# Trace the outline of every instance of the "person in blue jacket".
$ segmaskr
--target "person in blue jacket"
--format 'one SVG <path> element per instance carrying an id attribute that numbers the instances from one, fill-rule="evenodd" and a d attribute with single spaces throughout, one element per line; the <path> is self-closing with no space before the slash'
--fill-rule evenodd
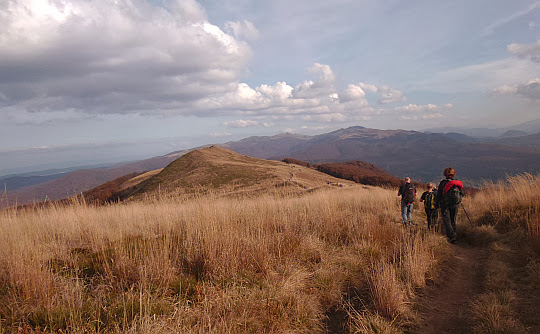
<path id="1" fill-rule="evenodd" d="M 413 204 L 416 198 L 416 188 L 411 182 L 410 178 L 406 177 L 403 184 L 399 187 L 398 196 L 402 196 L 401 203 L 401 210 L 403 222 L 404 226 L 412 225 L 412 216 Z"/>

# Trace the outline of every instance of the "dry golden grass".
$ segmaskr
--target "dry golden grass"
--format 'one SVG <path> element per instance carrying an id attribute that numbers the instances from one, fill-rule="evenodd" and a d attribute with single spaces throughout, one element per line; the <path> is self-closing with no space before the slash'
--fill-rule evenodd
<path id="1" fill-rule="evenodd" d="M 342 186 L 352 186 L 354 182 L 336 178 L 309 168 L 279 161 L 259 159 L 239 154 L 227 149 L 213 146 L 190 152 L 176 160 L 158 173 L 148 174 L 141 178 L 132 179 L 123 186 L 124 191 L 119 195 L 123 199 L 160 198 L 164 196 L 173 197 L 191 197 L 212 192 L 217 192 L 231 196 L 244 196 L 251 197 L 255 194 L 262 195 L 267 194 L 269 189 L 277 189 L 286 188 L 299 194 L 309 190 Z"/>
<path id="2" fill-rule="evenodd" d="M 226 198 L 212 194 L 189 200 L 167 196 L 154 200 L 98 207 L 75 201 L 67 207 L 55 206 L 33 210 L 4 210 L 0 215 L 0 332 L 10 333 L 24 327 L 48 331 L 132 333 L 180 332 L 193 333 L 312 333 L 328 331 L 330 310 L 341 310 L 350 314 L 345 325 L 350 332 L 367 333 L 362 326 L 371 322 L 384 326 L 387 333 L 399 332 L 401 325 L 412 317 L 409 303 L 416 288 L 424 284 L 426 274 L 437 261 L 437 250 L 448 246 L 442 237 L 422 231 L 406 230 L 399 224 L 399 203 L 394 191 L 370 187 L 353 187 L 315 191 L 300 197 L 274 191 L 251 198 Z"/>
<path id="3" fill-rule="evenodd" d="M 469 212 L 475 221 L 482 225 L 467 232 L 470 241 L 489 247 L 489 256 L 485 265 L 484 290 L 473 304 L 472 310 L 476 320 L 474 333 L 529 333 L 528 326 L 536 326 L 540 304 L 540 295 L 538 295 L 538 274 L 537 265 L 540 252 L 540 177 L 528 174 L 524 174 L 496 183 L 490 183 L 469 202 Z"/>
<path id="4" fill-rule="evenodd" d="M 505 232 L 517 228 L 524 228 L 533 248 L 540 254 L 540 176 L 534 176 L 530 174 L 524 174 L 513 177 L 509 177 L 507 181 L 501 181 L 497 183 L 487 183 L 484 187 L 483 191 L 476 195 L 472 204 L 471 210 L 478 218 L 480 223 L 494 226 L 500 231 Z"/>

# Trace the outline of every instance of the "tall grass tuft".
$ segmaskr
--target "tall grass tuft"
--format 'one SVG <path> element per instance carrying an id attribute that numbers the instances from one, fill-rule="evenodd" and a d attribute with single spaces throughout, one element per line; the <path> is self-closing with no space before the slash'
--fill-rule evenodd
<path id="1" fill-rule="evenodd" d="M 527 326 L 535 325 L 538 315 L 538 299 L 530 292 L 538 289 L 538 281 L 537 260 L 540 253 L 540 177 L 529 174 L 523 174 L 495 183 L 488 183 L 470 202 L 469 211 L 481 226 L 471 230 L 467 235 L 477 244 L 489 246 L 489 255 L 484 268 L 485 275 L 483 284 L 485 291 L 477 297 L 472 306 L 472 310 L 476 323 L 473 329 L 475 333 L 528 333 Z"/>
<path id="2" fill-rule="evenodd" d="M 535 176 L 528 173 L 511 177 L 504 181 L 486 183 L 482 191 L 475 196 L 473 201 L 471 210 L 476 216 L 479 222 L 488 225 L 493 225 L 498 230 L 502 232 L 507 232 L 517 228 L 521 228 L 525 230 L 531 246 L 540 255 L 540 175 Z"/>

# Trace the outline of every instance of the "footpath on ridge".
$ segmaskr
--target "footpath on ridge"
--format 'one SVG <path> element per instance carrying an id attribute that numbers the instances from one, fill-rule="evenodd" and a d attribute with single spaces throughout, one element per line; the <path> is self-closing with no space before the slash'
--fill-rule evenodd
<path id="1" fill-rule="evenodd" d="M 431 284 L 424 288 L 418 299 L 416 307 L 419 317 L 418 326 L 410 331 L 410 333 L 434 334 L 449 333 L 457 334 L 462 333 L 471 333 L 474 324 L 471 308 L 471 303 L 478 294 L 482 292 L 483 269 L 487 259 L 487 248 L 467 245 L 463 240 L 452 246 L 453 254 L 442 267 L 441 271 Z"/>
<path id="2" fill-rule="evenodd" d="M 491 242 L 474 242 L 470 245 L 465 238 L 451 246 L 451 255 L 441 266 L 436 276 L 426 287 L 421 290 L 413 304 L 418 316 L 415 326 L 408 329 L 406 333 L 431 334 L 450 333 L 454 334 L 483 333 L 540 333 L 540 288 L 540 265 L 531 253 L 527 253 L 524 247 L 526 243 L 522 236 L 514 233 L 493 233 Z"/>

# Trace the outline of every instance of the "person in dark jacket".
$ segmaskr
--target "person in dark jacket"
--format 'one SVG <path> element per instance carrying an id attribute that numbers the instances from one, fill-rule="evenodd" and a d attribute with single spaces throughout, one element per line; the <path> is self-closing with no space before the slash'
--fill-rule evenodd
<path id="1" fill-rule="evenodd" d="M 401 203 L 401 210 L 403 222 L 404 226 L 412 225 L 412 216 L 413 204 L 416 198 L 416 189 L 412 183 L 409 177 L 404 178 L 404 184 L 401 185 L 398 192 L 398 196 L 402 196 Z"/>
<path id="2" fill-rule="evenodd" d="M 455 243 L 457 239 L 456 228 L 456 220 L 460 201 L 453 201 L 450 195 L 452 188 L 456 187 L 460 197 L 463 196 L 463 187 L 462 182 L 454 179 L 456 172 L 453 168 L 449 167 L 444 170 L 443 175 L 447 178 L 440 182 L 438 189 L 436 200 L 436 207 L 440 208 L 440 211 L 448 240 L 452 243 Z"/>
<path id="3" fill-rule="evenodd" d="M 427 190 L 421 195 L 420 202 L 424 202 L 424 206 L 427 218 L 428 230 L 437 230 L 438 211 L 436 207 L 436 202 L 435 204 L 437 193 L 437 189 L 434 188 L 433 183 L 427 183 Z"/>

